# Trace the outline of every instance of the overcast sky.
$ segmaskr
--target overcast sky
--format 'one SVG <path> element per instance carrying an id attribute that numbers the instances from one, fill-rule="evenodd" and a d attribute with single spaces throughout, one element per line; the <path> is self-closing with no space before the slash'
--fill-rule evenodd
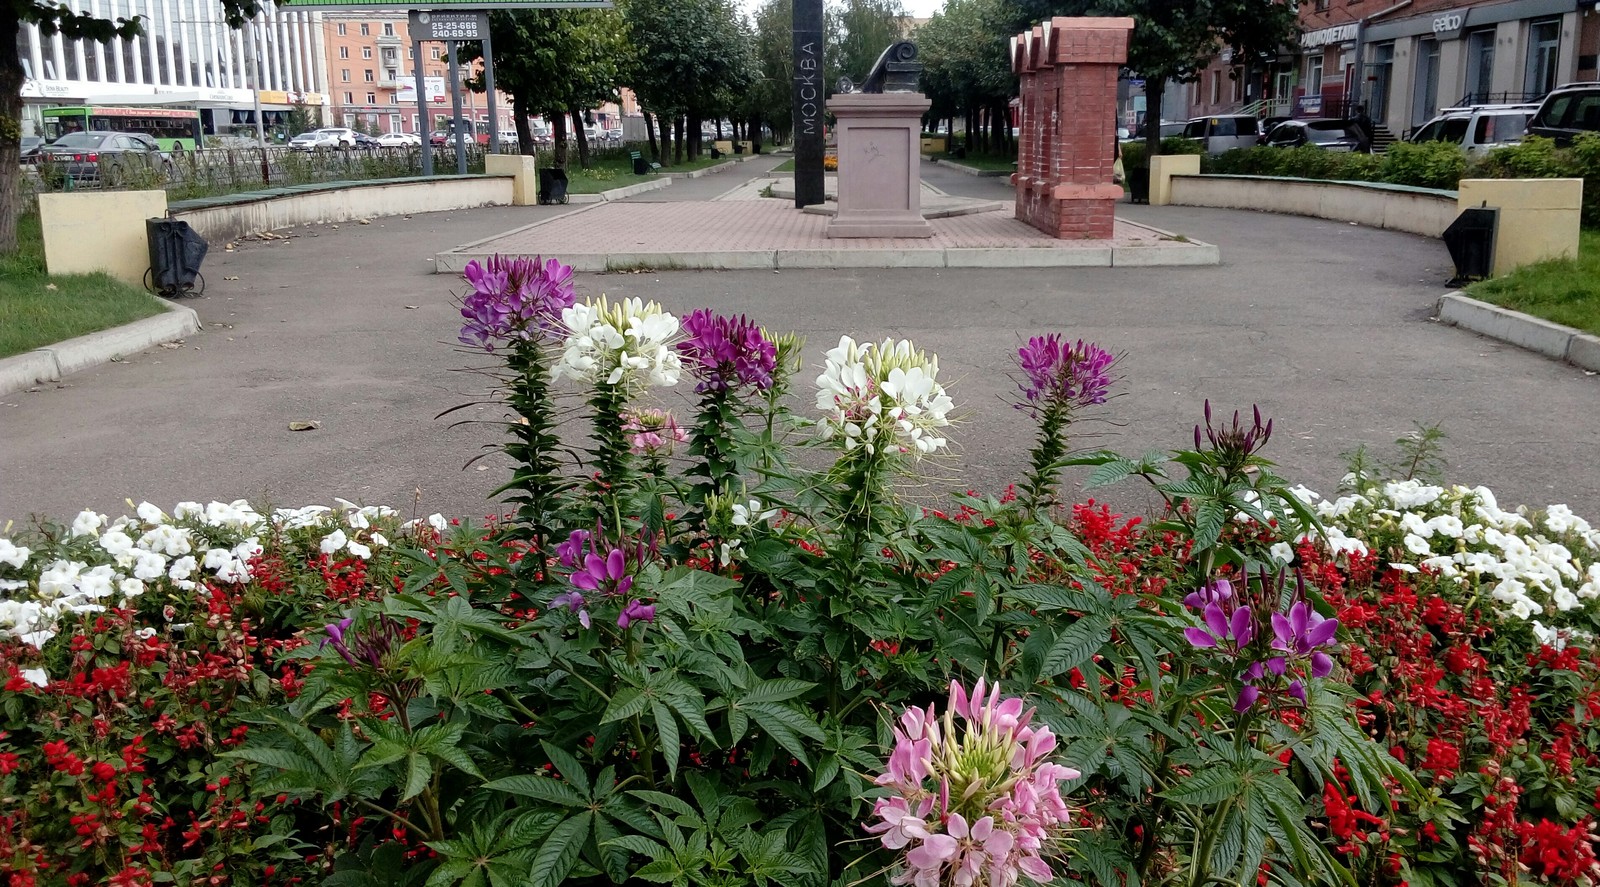
<path id="1" fill-rule="evenodd" d="M 908 15 L 915 17 L 929 17 L 936 11 L 942 9 L 945 0 L 901 0 L 902 7 Z M 762 0 L 739 0 L 740 5 L 748 15 L 761 5 Z"/>

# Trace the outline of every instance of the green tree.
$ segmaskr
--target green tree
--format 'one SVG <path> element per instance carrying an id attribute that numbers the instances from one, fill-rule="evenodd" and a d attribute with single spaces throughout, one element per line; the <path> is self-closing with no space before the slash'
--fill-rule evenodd
<path id="1" fill-rule="evenodd" d="M 18 48 L 24 24 L 37 24 L 44 35 L 61 34 L 68 39 L 87 39 L 106 42 L 118 37 L 130 38 L 141 33 L 140 20 L 120 18 L 113 20 L 70 10 L 67 5 L 38 0 L 0 0 L 0 170 L 6 170 L 0 177 L 0 256 L 17 252 L 17 217 L 20 209 L 17 170 L 20 165 L 20 144 L 23 103 L 21 93 L 25 77 Z M 260 10 L 257 0 L 220 0 L 224 15 L 231 26 L 238 27 Z"/>
<path id="2" fill-rule="evenodd" d="M 287 128 L 290 136 L 322 128 L 322 113 L 321 108 L 308 105 L 302 101 L 297 100 L 291 107 L 287 121 Z"/>
<path id="3" fill-rule="evenodd" d="M 731 0 L 680 0 L 668 4 L 653 0 L 626 3 L 623 10 L 637 62 L 633 72 L 633 88 L 644 108 L 671 120 L 674 159 L 694 159 L 700 152 L 700 121 L 724 112 L 733 106 L 732 98 L 748 90 L 754 78 L 754 58 Z M 667 126 L 662 127 L 663 142 L 667 140 Z M 668 154 L 663 146 L 663 164 Z"/>
<path id="4" fill-rule="evenodd" d="M 543 115 L 553 126 L 555 165 L 564 168 L 568 162 L 567 122 L 579 119 L 584 111 L 615 98 L 627 52 L 623 20 L 614 10 L 585 9 L 493 11 L 490 16 L 497 88 L 511 95 L 520 153 L 535 152 L 528 118 Z M 580 166 L 589 166 L 588 147 L 580 122 L 577 129 Z M 476 90 L 486 89 L 481 72 L 470 85 Z"/>
<path id="5" fill-rule="evenodd" d="M 830 86 L 842 75 L 858 83 L 864 80 L 883 51 L 895 42 L 903 38 L 905 13 L 899 0 L 846 0 L 843 4 L 828 10 L 829 74 Z"/>
<path id="6" fill-rule="evenodd" d="M 924 65 L 923 90 L 933 102 L 929 115 L 936 120 L 960 116 L 965 118 L 970 147 L 1006 150 L 1010 146 L 1009 100 L 1017 92 L 1008 52 L 1011 20 L 1017 13 L 1003 0 L 948 0 L 943 10 L 918 30 L 916 37 Z M 987 137 L 982 124 L 986 118 L 989 125 Z"/>
<path id="7" fill-rule="evenodd" d="M 792 36 L 793 0 L 766 0 L 754 13 L 752 39 L 754 78 L 748 94 L 749 116 L 771 125 L 776 141 L 788 142 L 793 126 L 793 49 Z"/>
<path id="8" fill-rule="evenodd" d="M 1146 78 L 1147 120 L 1158 125 L 1161 118 L 1162 95 L 1168 82 L 1192 82 L 1222 47 L 1231 47 L 1236 59 L 1275 55 L 1296 31 L 1298 0 L 1083 0 L 1011 0 L 1020 15 L 1012 22 L 1018 31 L 1052 15 L 1089 15 L 1130 16 L 1136 19 L 1126 66 Z M 1146 147 L 1149 156 L 1160 154 L 1159 125 L 1147 126 Z"/>

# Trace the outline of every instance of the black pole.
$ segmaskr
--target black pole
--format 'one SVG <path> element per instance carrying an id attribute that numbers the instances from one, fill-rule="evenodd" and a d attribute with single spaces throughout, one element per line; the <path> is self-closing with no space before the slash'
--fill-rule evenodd
<path id="1" fill-rule="evenodd" d="M 457 41 L 450 39 L 447 43 L 448 49 L 448 63 L 452 100 L 453 126 L 455 138 L 457 174 L 465 176 L 467 166 L 461 90 L 460 74 L 457 49 Z"/>
<path id="2" fill-rule="evenodd" d="M 825 203 L 823 114 L 826 92 L 823 58 L 823 0 L 793 0 L 793 26 L 794 100 L 795 204 L 797 208 Z"/>
<path id="3" fill-rule="evenodd" d="M 483 30 L 482 53 L 485 72 L 485 79 L 487 102 L 487 109 L 490 120 L 489 141 L 488 149 L 490 153 L 500 153 L 499 128 L 496 101 L 492 41 L 487 27 Z"/>
<path id="4" fill-rule="evenodd" d="M 431 177 L 434 173 L 431 139 L 431 128 L 430 111 L 426 92 L 423 61 L 423 43 L 419 40 L 413 40 L 413 60 L 418 108 L 418 133 L 420 138 L 421 166 L 422 175 Z"/>

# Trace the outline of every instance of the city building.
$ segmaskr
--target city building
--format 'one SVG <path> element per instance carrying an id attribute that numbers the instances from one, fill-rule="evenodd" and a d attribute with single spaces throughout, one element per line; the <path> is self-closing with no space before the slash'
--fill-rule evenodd
<path id="1" fill-rule="evenodd" d="M 17 38 L 24 71 L 24 132 L 41 132 L 43 107 L 71 105 L 165 105 L 197 108 L 205 136 L 252 132 L 257 89 L 267 129 L 282 128 L 294 103 L 319 106 L 327 101 L 319 13 L 281 10 L 271 6 L 243 29 L 231 29 L 222 18 L 218 3 L 208 0 L 66 0 L 70 10 L 110 19 L 141 17 L 144 30 L 142 36 L 103 43 L 43 35 L 36 24 L 23 24 Z"/>
<path id="2" fill-rule="evenodd" d="M 1257 59 L 1247 66 L 1222 53 L 1189 88 L 1189 108 L 1192 116 L 1246 110 L 1262 116 L 1366 116 L 1398 138 L 1429 120 L 1443 108 L 1466 104 L 1536 101 L 1559 84 L 1600 76 L 1595 60 L 1600 48 L 1600 8 L 1593 1 L 1553 0 L 1311 0 L 1300 7 L 1300 31 L 1296 44 L 1274 59 Z"/>
<path id="3" fill-rule="evenodd" d="M 372 12 L 344 13 L 328 12 L 321 15 L 322 42 L 330 97 L 329 125 L 355 126 L 387 132 L 420 132 L 416 88 L 417 63 L 406 12 Z M 448 51 L 445 42 L 422 43 L 422 67 L 427 104 L 432 109 L 429 132 L 442 132 L 453 112 L 448 80 Z M 461 87 L 462 114 L 472 121 L 479 141 L 486 141 L 491 125 L 486 95 Z M 514 127 L 510 96 L 497 92 L 495 115 L 499 132 L 510 132 Z M 464 82 L 477 76 L 481 70 L 480 61 L 460 64 L 460 75 Z"/>

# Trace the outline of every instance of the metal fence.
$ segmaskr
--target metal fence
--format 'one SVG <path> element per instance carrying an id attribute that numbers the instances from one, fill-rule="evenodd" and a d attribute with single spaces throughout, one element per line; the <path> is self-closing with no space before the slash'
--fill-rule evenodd
<path id="1" fill-rule="evenodd" d="M 102 154 L 94 162 L 45 160 L 23 167 L 23 189 L 30 204 L 37 194 L 81 190 L 166 190 L 170 201 L 210 197 L 288 186 L 421 176 L 422 147 L 302 151 L 281 147 L 264 148 L 218 148 L 154 156 Z M 434 148 L 434 170 L 443 175 L 457 170 L 454 145 Z M 468 172 L 481 174 L 485 169 L 484 146 L 468 144 Z"/>

